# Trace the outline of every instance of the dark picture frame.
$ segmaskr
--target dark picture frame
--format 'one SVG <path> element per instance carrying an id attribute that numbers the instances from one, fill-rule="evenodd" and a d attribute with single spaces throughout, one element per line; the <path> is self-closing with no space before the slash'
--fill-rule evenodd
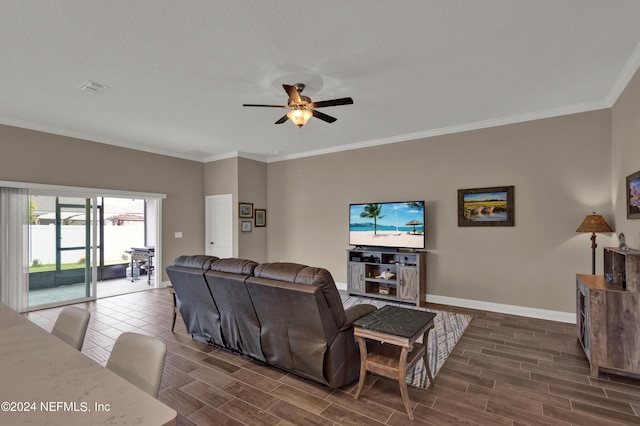
<path id="1" fill-rule="evenodd" d="M 499 187 L 493 187 L 466 189 L 458 189 L 458 226 L 463 227 L 483 227 L 514 226 L 515 223 L 514 218 L 515 214 L 514 203 L 514 186 L 503 186 Z"/>
<path id="2" fill-rule="evenodd" d="M 241 232 L 245 233 L 246 232 L 251 232 L 252 230 L 252 221 L 244 220 L 242 220 L 241 223 Z"/>
<path id="3" fill-rule="evenodd" d="M 253 203 L 239 203 L 239 218 L 253 218 L 254 214 L 253 213 Z"/>
<path id="4" fill-rule="evenodd" d="M 626 192 L 627 214 L 627 219 L 640 219 L 640 171 L 637 172 L 626 177 Z"/>
<path id="5" fill-rule="evenodd" d="M 255 227 L 266 227 L 266 209 L 256 209 L 254 210 L 255 214 Z"/>

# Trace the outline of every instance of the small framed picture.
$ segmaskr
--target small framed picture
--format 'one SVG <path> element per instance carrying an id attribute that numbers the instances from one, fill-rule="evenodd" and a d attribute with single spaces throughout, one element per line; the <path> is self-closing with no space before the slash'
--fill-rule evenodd
<path id="1" fill-rule="evenodd" d="M 627 219 L 640 219 L 640 171 L 626 177 L 627 201 Z"/>
<path id="2" fill-rule="evenodd" d="M 242 218 L 253 218 L 253 203 L 239 203 L 239 217 Z"/>
<path id="3" fill-rule="evenodd" d="M 458 226 L 514 226 L 514 186 L 506 186 L 502 187 L 477 188 L 469 189 L 462 189 L 458 190 Z"/>
<path id="4" fill-rule="evenodd" d="M 266 225 L 266 210 L 264 209 L 255 209 L 255 226 L 258 227 L 265 227 Z"/>
<path id="5" fill-rule="evenodd" d="M 241 232 L 251 232 L 252 230 L 252 223 L 253 222 L 244 220 L 242 221 L 241 222 Z"/>

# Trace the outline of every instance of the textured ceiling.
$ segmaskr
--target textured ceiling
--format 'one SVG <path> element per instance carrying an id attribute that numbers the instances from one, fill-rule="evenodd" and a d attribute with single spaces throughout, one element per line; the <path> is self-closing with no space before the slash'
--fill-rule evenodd
<path id="1" fill-rule="evenodd" d="M 397 141 L 492 125 L 610 107 L 640 64 L 640 0 L 428 0 L 380 1 L 375 0 L 275 1 L 254 0 L 216 1 L 71 1 L 1 0 L 0 5 L 0 123 L 197 160 L 206 161 L 234 153 L 270 161 L 294 156 Z M 290 122 L 279 125 L 272 124 L 287 111 L 274 108 L 242 108 L 243 103 L 287 104 L 282 84 L 306 83 L 304 94 L 316 101 L 351 96 L 355 104 L 321 109 L 339 120 L 331 125 L 313 118 L 301 131 Z M 90 80 L 110 87 L 98 95 L 77 89 Z"/>

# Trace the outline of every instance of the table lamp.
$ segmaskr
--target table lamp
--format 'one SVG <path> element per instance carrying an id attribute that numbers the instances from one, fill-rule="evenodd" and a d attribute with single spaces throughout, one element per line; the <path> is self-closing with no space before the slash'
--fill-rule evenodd
<path id="1" fill-rule="evenodd" d="M 607 223 L 603 217 L 594 212 L 590 215 L 587 215 L 581 225 L 577 228 L 576 232 L 581 232 L 592 233 L 590 238 L 592 243 L 591 245 L 592 251 L 592 275 L 595 275 L 595 250 L 597 246 L 596 241 L 596 232 L 613 232 L 613 230 Z"/>

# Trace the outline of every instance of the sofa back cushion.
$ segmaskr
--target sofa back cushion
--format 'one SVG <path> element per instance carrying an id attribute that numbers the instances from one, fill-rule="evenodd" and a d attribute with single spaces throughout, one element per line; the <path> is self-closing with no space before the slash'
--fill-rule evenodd
<path id="1" fill-rule="evenodd" d="M 256 267 L 257 267 L 259 263 L 249 260 L 234 258 L 226 258 L 224 259 L 218 259 L 211 263 L 210 269 L 214 271 L 245 275 L 251 275 Z"/>
<path id="2" fill-rule="evenodd" d="M 174 288 L 176 295 L 180 301 L 180 312 L 188 332 L 201 340 L 214 342 L 221 345 L 223 344 L 220 326 L 220 315 L 209 290 L 204 275 L 206 271 L 203 267 L 208 267 L 218 258 L 210 256 L 181 256 L 175 260 L 174 265 L 167 266 L 166 270 Z"/>
<path id="3" fill-rule="evenodd" d="M 258 264 L 250 260 L 236 259 L 219 259 L 211 264 L 211 269 L 205 273 L 205 279 L 219 312 L 222 337 L 226 347 L 253 357 L 261 361 L 265 360 L 261 347 L 260 340 L 261 328 L 252 301 L 244 281 Z"/>
<path id="4" fill-rule="evenodd" d="M 325 270 L 292 263 L 266 263 L 256 267 L 253 275 L 245 281 L 261 326 L 261 342 L 266 361 L 273 364 L 321 382 L 328 383 L 324 369 L 324 364 L 327 348 L 339 333 L 340 326 L 344 321 L 344 309 L 341 303 L 335 307 L 335 300 L 331 295 L 331 285 L 340 299 L 330 274 Z"/>
<path id="5" fill-rule="evenodd" d="M 220 258 L 214 256 L 200 255 L 182 255 L 174 260 L 174 266 L 178 266 L 188 268 L 192 268 L 206 270 L 210 269 L 212 263 Z"/>

